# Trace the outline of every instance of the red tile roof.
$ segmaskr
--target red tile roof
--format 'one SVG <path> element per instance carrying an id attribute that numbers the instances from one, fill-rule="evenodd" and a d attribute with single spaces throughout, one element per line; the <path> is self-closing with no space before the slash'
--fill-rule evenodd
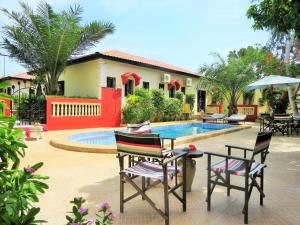
<path id="1" fill-rule="evenodd" d="M 111 50 L 107 51 L 100 51 L 99 53 L 102 55 L 120 59 L 128 60 L 129 61 L 141 63 L 158 67 L 163 68 L 170 70 L 188 74 L 196 76 L 201 76 L 201 75 L 185 69 L 178 67 L 162 62 L 156 60 L 150 59 L 140 56 L 134 55 L 120 51 L 116 50 Z"/>
<path id="2" fill-rule="evenodd" d="M 27 80 L 31 80 L 35 77 L 31 75 L 26 72 L 22 72 L 24 73 L 21 73 L 9 76 L 9 77 L 19 79 Z"/>

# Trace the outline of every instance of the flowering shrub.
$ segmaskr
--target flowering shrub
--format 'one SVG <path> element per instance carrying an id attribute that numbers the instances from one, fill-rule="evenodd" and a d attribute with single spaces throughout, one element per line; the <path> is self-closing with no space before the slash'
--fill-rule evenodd
<path id="1" fill-rule="evenodd" d="M 288 107 L 289 102 L 288 95 L 287 91 L 282 90 L 278 88 L 273 87 L 269 87 L 271 88 L 264 89 L 263 94 L 263 100 L 267 101 L 268 104 L 274 113 L 282 114 L 286 113 L 286 111 Z"/>
<path id="2" fill-rule="evenodd" d="M 67 225 L 111 225 L 115 217 L 114 213 L 112 211 L 110 206 L 108 202 L 104 202 L 99 205 L 100 208 L 98 210 L 95 214 L 96 218 L 95 220 L 89 219 L 87 219 L 88 213 L 88 209 L 83 207 L 83 205 L 85 201 L 82 197 L 78 197 L 71 201 L 72 205 L 73 203 L 72 212 L 68 212 L 73 215 L 69 216 L 67 214 L 66 218 L 68 222 Z"/>

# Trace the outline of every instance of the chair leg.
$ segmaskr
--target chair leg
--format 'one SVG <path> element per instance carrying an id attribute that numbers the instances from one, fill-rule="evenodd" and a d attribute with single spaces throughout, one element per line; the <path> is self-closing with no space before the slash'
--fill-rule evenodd
<path id="1" fill-rule="evenodd" d="M 144 177 L 142 177 L 142 190 L 145 194 L 146 186 L 146 178 Z M 142 200 L 145 200 L 143 196 L 142 195 Z"/>
<path id="2" fill-rule="evenodd" d="M 125 181 L 124 180 L 124 176 L 123 172 L 121 172 L 124 168 L 124 157 L 120 157 L 122 158 L 119 158 L 120 174 L 120 213 L 123 213 L 124 211 L 124 185 Z M 129 161 L 130 163 L 130 158 Z"/>
<path id="3" fill-rule="evenodd" d="M 245 182 L 245 198 L 244 213 L 244 223 L 247 224 L 248 224 L 248 211 L 249 195 L 249 176 L 247 172 L 246 171 Z"/>
<path id="4" fill-rule="evenodd" d="M 183 177 L 182 181 L 183 179 L 182 195 L 183 205 L 182 203 L 183 211 L 184 212 L 186 212 L 186 155 L 183 159 L 183 168 L 182 175 L 183 173 Z M 176 184 L 177 186 L 177 183 Z"/>
<path id="5" fill-rule="evenodd" d="M 260 179 L 260 187 L 263 193 L 264 191 L 264 169 L 262 169 Z M 261 192 L 260 194 L 260 205 L 263 206 L 263 202 L 264 196 Z"/>
<path id="6" fill-rule="evenodd" d="M 207 210 L 210 211 L 211 209 L 211 155 L 208 155 L 208 166 L 207 171 L 208 169 L 207 184 Z"/>
<path id="7" fill-rule="evenodd" d="M 168 195 L 169 197 L 168 189 L 169 191 L 168 183 L 167 170 L 166 166 L 163 167 L 164 173 L 164 183 L 163 181 L 164 187 L 164 205 L 165 209 L 164 212 L 166 217 L 165 218 L 165 225 L 169 225 L 169 200 Z"/>
<path id="8" fill-rule="evenodd" d="M 124 211 L 124 180 L 123 173 L 120 173 L 120 213 L 123 213 Z"/>
<path id="9" fill-rule="evenodd" d="M 226 173 L 226 178 L 228 187 L 227 185 L 227 196 L 230 196 L 230 174 L 228 173 Z"/>

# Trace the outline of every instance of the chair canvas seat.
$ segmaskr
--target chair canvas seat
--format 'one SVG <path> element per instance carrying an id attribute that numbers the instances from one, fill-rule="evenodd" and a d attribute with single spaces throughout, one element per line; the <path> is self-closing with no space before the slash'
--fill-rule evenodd
<path id="1" fill-rule="evenodd" d="M 126 169 L 125 169 L 120 172 L 134 175 L 141 176 L 154 179 L 163 181 L 163 170 L 162 166 L 148 161 L 145 161 Z M 175 166 L 168 166 L 167 168 L 168 172 L 168 176 L 172 178 L 175 174 L 176 172 Z M 180 170 L 179 166 L 178 168 L 177 166 L 177 172 L 181 171 Z"/>
<path id="2" fill-rule="evenodd" d="M 245 165 L 244 161 L 240 160 L 233 159 L 229 159 L 228 162 L 228 173 L 231 174 L 241 176 L 245 176 Z M 226 160 L 224 159 L 212 164 L 211 169 L 216 173 L 225 173 L 226 171 Z M 256 173 L 260 171 L 262 168 L 266 167 L 266 165 L 259 163 L 254 163 L 256 162 L 252 163 L 251 169 L 249 175 L 252 176 Z"/>

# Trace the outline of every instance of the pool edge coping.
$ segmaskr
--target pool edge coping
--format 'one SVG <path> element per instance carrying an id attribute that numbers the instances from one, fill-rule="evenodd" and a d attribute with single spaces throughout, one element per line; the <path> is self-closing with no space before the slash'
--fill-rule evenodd
<path id="1" fill-rule="evenodd" d="M 64 150 L 70 151 L 90 153 L 97 153 L 114 154 L 118 153 L 115 145 L 105 145 L 85 144 L 73 141 L 72 141 L 68 139 L 69 135 L 68 136 L 64 136 L 55 140 L 51 139 L 49 143 L 54 147 Z M 187 144 L 188 143 L 205 139 L 221 135 L 239 131 L 242 130 L 251 128 L 253 126 L 247 125 L 239 125 L 235 127 L 226 128 L 221 130 L 212 131 L 204 133 L 192 135 L 184 137 L 177 138 L 175 141 L 175 145 Z M 120 127 L 122 128 L 110 128 L 106 130 L 115 130 L 124 129 L 124 127 Z M 166 143 L 165 147 L 170 147 L 170 143 Z M 174 124 L 179 124 L 177 123 L 171 123 Z M 83 132 L 81 133 L 87 133 L 85 132 L 87 131 Z M 186 123 L 187 121 L 183 122 Z M 192 121 L 195 122 L 197 121 Z"/>

